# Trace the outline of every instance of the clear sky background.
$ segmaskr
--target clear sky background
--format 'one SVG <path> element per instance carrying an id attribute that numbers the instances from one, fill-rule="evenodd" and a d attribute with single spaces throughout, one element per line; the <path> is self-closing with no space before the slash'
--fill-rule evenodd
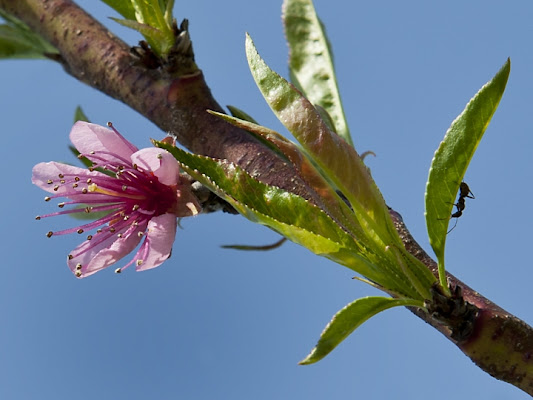
<path id="1" fill-rule="evenodd" d="M 111 122 L 138 147 L 148 146 L 150 137 L 162 138 L 160 130 L 135 112 L 66 75 L 58 65 L 45 61 L 0 61 L 2 143 L 0 150 L 5 193 L 2 197 L 2 275 L 0 283 L 0 399 L 390 399 L 527 399 L 525 393 L 482 372 L 442 335 L 403 308 L 386 311 L 363 325 L 323 361 L 311 366 L 296 365 L 312 348 L 333 313 L 358 297 L 380 293 L 352 279 L 353 273 L 290 243 L 265 254 L 220 249 L 223 244 L 267 244 L 279 239 L 275 233 L 237 216 L 208 215 L 182 221 L 171 260 L 155 270 L 139 273 L 129 270 L 119 276 L 108 270 L 78 281 L 65 265 L 66 254 L 82 240 L 79 235 L 45 238 L 46 231 L 69 227 L 74 222 L 67 217 L 35 221 L 33 217 L 56 209 L 43 201 L 45 193 L 30 184 L 31 167 L 41 161 L 73 161 L 66 148 L 75 107 L 80 104 L 94 123 Z M 373 150 L 378 157 L 366 160 L 388 204 L 401 213 L 415 238 L 430 252 L 424 220 L 424 191 L 430 160 L 449 125 L 479 88 L 511 57 L 512 67 L 507 90 L 465 177 L 475 195 L 447 242 L 447 268 L 482 294 L 529 323 L 533 322 L 531 241 L 533 182 L 533 46 L 533 4 L 529 1 L 336 1 L 316 0 L 316 7 L 326 26 L 334 49 L 339 81 L 350 126 L 358 151 Z M 176 1 L 175 17 L 188 18 L 198 63 L 219 103 L 239 106 L 267 126 L 285 132 L 269 110 L 249 74 L 244 53 L 244 33 L 249 31 L 260 53 L 271 67 L 287 77 L 287 52 L 280 17 L 281 1 L 212 0 Z M 86 0 L 80 3 L 133 45 L 140 37 L 105 18 L 115 13 L 98 2 Z"/>

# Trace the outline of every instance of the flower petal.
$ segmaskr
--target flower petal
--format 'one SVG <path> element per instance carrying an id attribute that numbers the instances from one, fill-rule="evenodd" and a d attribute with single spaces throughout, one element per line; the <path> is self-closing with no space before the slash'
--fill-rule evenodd
<path id="1" fill-rule="evenodd" d="M 169 186 L 177 184 L 179 179 L 179 165 L 175 157 L 165 150 L 156 148 L 146 148 L 138 151 L 131 156 L 131 161 L 146 170 L 152 171 L 161 183 Z"/>
<path id="2" fill-rule="evenodd" d="M 142 264 L 135 268 L 139 271 L 146 270 L 157 267 L 170 257 L 172 248 L 175 238 L 177 226 L 177 219 L 175 215 L 170 213 L 168 213 L 152 218 L 148 224 L 148 232 L 145 241 L 146 249 L 141 248 L 135 257 L 141 256 L 141 251 L 146 254 L 142 260 Z"/>
<path id="3" fill-rule="evenodd" d="M 92 241 L 86 241 L 72 251 L 73 257 L 67 261 L 69 267 L 75 274 L 78 263 L 82 266 L 80 278 L 86 277 L 95 273 L 102 269 L 106 268 L 117 262 L 128 254 L 139 244 L 141 237 L 137 234 L 139 231 L 144 232 L 146 228 L 146 222 L 138 225 L 136 229 L 128 234 L 125 232 L 131 225 L 126 225 L 124 230 L 115 232 L 105 240 L 93 245 Z M 118 237 L 119 234 L 123 234 L 123 237 Z M 96 236 L 93 240 L 98 238 Z"/>
<path id="4" fill-rule="evenodd" d="M 34 166 L 32 170 L 32 183 L 44 190 L 48 192 L 60 195 L 68 191 L 69 187 L 59 184 L 61 179 L 60 175 L 69 176 L 73 179 L 74 175 L 85 181 L 86 180 L 82 178 L 107 177 L 106 175 L 100 172 L 96 171 L 91 172 L 86 169 L 73 166 L 57 162 L 48 162 L 46 163 L 40 163 Z M 60 186 L 56 189 L 54 188 L 56 183 Z"/>
<path id="5" fill-rule="evenodd" d="M 99 152 L 110 153 L 108 157 L 110 162 L 123 164 L 124 160 L 129 160 L 132 154 L 138 150 L 137 148 L 116 131 L 106 128 L 102 126 L 82 121 L 78 121 L 73 126 L 70 133 L 70 140 L 81 154 L 89 154 L 92 152 Z M 110 155 L 114 153 L 117 157 Z"/>

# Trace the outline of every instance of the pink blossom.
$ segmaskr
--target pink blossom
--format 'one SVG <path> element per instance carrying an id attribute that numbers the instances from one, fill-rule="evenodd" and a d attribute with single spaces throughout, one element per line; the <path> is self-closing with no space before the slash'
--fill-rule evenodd
<path id="1" fill-rule="evenodd" d="M 36 217 L 40 218 L 75 213 L 97 213 L 97 219 L 73 228 L 47 233 L 48 237 L 76 232 L 81 234 L 87 231 L 96 230 L 67 256 L 67 264 L 78 278 L 86 277 L 117 262 L 131 252 L 142 242 L 132 259 L 124 267 L 116 269 L 117 273 L 134 263 L 136 270 L 147 270 L 158 266 L 170 257 L 177 226 L 177 217 L 191 216 L 199 213 L 200 207 L 191 191 L 189 181 L 180 178 L 178 162 L 170 153 L 162 149 L 150 148 L 139 150 L 116 131 L 101 126 L 79 121 L 72 127 L 70 139 L 82 157 L 86 158 L 94 164 L 87 169 L 56 162 L 40 163 L 33 168 L 32 182 L 52 195 L 44 199 L 65 198 L 69 201 L 59 203 L 59 208 L 70 207 L 64 210 Z"/>

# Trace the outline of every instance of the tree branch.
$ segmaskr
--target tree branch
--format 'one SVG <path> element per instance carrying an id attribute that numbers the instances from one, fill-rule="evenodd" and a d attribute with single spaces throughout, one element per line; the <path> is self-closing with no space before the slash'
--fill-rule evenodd
<path id="1" fill-rule="evenodd" d="M 16 16 L 45 38 L 59 50 L 61 63 L 67 72 L 77 79 L 128 105 L 142 114 L 162 129 L 175 135 L 178 141 L 195 153 L 228 160 L 240 166 L 265 183 L 277 186 L 314 201 L 319 200 L 298 176 L 295 170 L 249 134 L 205 112 L 207 109 L 222 111 L 206 84 L 201 71 L 196 68 L 191 51 L 181 58 L 175 59 L 172 68 L 147 66 L 129 47 L 71 1 L 65 0 L 0 0 L 0 8 Z M 491 302 L 448 273 L 448 277 L 454 296 L 446 298 L 435 289 L 434 296 L 437 300 L 428 306 L 430 314 L 418 309 L 411 309 L 414 313 L 445 335 L 481 368 L 494 377 L 510 383 L 533 395 L 533 331 L 530 326 Z M 397 212 L 391 211 L 391 216 L 407 250 L 420 260 L 436 275 L 436 264 L 411 237 Z M 191 43 L 182 43 L 182 48 L 189 48 Z M 181 40 L 189 40 L 187 33 Z"/>

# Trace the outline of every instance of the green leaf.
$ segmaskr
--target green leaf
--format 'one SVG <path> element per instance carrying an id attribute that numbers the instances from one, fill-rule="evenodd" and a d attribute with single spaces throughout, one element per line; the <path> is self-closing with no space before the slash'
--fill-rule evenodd
<path id="1" fill-rule="evenodd" d="M 250 37 L 246 36 L 246 51 L 249 64 L 252 74 L 265 99 L 279 119 L 300 143 L 313 162 L 317 164 L 328 180 L 334 183 L 339 190 L 345 195 L 355 212 L 356 216 L 368 235 L 372 235 L 376 243 L 380 242 L 384 247 L 393 243 L 403 247 L 390 218 L 388 209 L 368 170 L 354 148 L 337 135 L 329 130 L 312 104 L 292 85 L 269 68 L 259 55 Z"/>
<path id="2" fill-rule="evenodd" d="M 267 185 L 254 178 L 238 166 L 225 160 L 217 160 L 189 153 L 175 147 L 159 142 L 155 142 L 157 146 L 164 148 L 173 154 L 187 172 L 196 179 L 205 184 L 219 196 L 231 202 L 235 201 L 257 212 L 288 225 L 301 228 L 327 238 L 345 247 L 354 248 L 358 246 L 351 236 L 344 231 L 325 213 L 315 205 L 297 195 L 276 187 Z"/>
<path id="3" fill-rule="evenodd" d="M 75 110 L 74 118 L 74 122 L 81 121 L 90 122 L 87 116 L 82 109 L 81 106 L 77 106 Z"/>
<path id="4" fill-rule="evenodd" d="M 106 4 L 112 8 L 125 18 L 129 20 L 135 20 L 135 10 L 130 0 L 101 0 Z"/>
<path id="5" fill-rule="evenodd" d="M 6 20 L 7 24 L 0 25 L 0 58 L 7 59 L 51 59 L 46 55 L 59 54 L 54 47 L 38 34 L 34 32 L 24 23 L 15 17 L 0 10 L 0 17 Z"/>
<path id="6" fill-rule="evenodd" d="M 108 0 L 103 0 L 127 19 L 122 19 L 110 18 L 122 25 L 138 31 L 142 34 L 154 52 L 161 57 L 165 57 L 170 51 L 176 40 L 173 29 L 173 20 L 172 11 L 174 0 L 130 0 L 126 1 Z"/>
<path id="7" fill-rule="evenodd" d="M 285 0 L 283 8 L 283 17 L 286 35 L 290 51 L 289 66 L 293 83 L 302 90 L 305 95 L 312 103 L 324 108 L 331 117 L 338 134 L 351 145 L 353 145 L 341 101 L 334 68 L 332 51 L 323 26 L 317 15 L 311 0 Z"/>
<path id="8" fill-rule="evenodd" d="M 150 46 L 154 52 L 160 56 L 166 55 L 174 43 L 173 39 L 169 38 L 165 33 L 159 29 L 144 23 L 140 23 L 136 21 L 128 20 L 122 20 L 114 18 L 110 18 L 118 23 L 122 25 L 138 31 L 143 35 Z"/>
<path id="9" fill-rule="evenodd" d="M 355 240 L 328 215 L 319 208 L 303 198 L 273 186 L 269 186 L 255 179 L 239 167 L 224 160 L 217 160 L 189 153 L 161 142 L 153 141 L 156 146 L 164 148 L 173 154 L 187 173 L 232 205 L 240 213 L 251 221 L 265 225 L 278 232 L 292 241 L 305 247 L 316 254 L 326 257 L 361 274 L 392 293 L 404 296 L 419 298 L 420 294 L 398 267 L 387 258 L 366 247 L 362 240 Z"/>
<path id="10" fill-rule="evenodd" d="M 248 114 L 242 110 L 234 106 L 228 105 L 227 106 L 233 117 L 239 118 L 239 119 L 250 122 L 255 124 L 259 123 L 252 117 Z"/>
<path id="11" fill-rule="evenodd" d="M 225 114 L 209 111 L 210 113 L 219 117 L 234 125 L 260 137 L 264 141 L 266 141 L 287 159 L 297 171 L 301 179 L 317 194 L 314 198 L 316 203 L 341 226 L 355 238 L 365 242 L 364 234 L 360 225 L 352 210 L 347 205 L 330 184 L 325 179 L 303 153 L 298 146 L 278 133 L 268 128 L 249 122 L 232 117 Z"/>
<path id="12" fill-rule="evenodd" d="M 498 73 L 486 84 L 477 93 L 469 102 L 463 111 L 452 123 L 435 154 L 430 167 L 425 196 L 425 215 L 430 243 L 438 260 L 441 285 L 446 286 L 444 264 L 445 245 L 450 217 L 460 185 L 476 149 L 499 103 L 504 92 L 510 71 L 510 62 L 509 58 Z"/>
<path id="13" fill-rule="evenodd" d="M 312 364 L 322 359 L 328 354 L 357 328 L 366 321 L 380 312 L 393 307 L 404 306 L 423 307 L 423 303 L 419 301 L 411 299 L 399 299 L 384 297 L 365 297 L 356 300 L 349 304 L 339 311 L 335 315 L 323 331 L 316 346 L 304 360 L 298 364 Z"/>

